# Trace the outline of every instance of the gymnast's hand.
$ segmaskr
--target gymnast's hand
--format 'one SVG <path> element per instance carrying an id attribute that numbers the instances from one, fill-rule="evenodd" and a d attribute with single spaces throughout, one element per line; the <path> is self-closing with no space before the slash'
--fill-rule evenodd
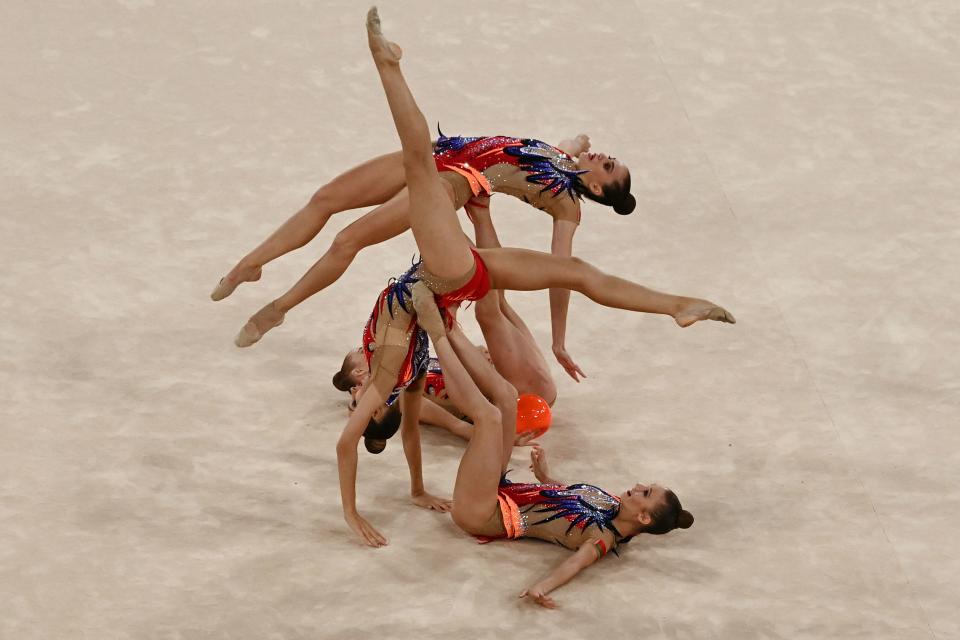
<path id="1" fill-rule="evenodd" d="M 519 596 L 521 599 L 528 598 L 539 605 L 549 609 L 553 609 L 557 608 L 556 602 L 546 594 L 544 589 L 537 584 L 523 591 Z"/>
<path id="2" fill-rule="evenodd" d="M 588 152 L 591 147 L 591 142 L 589 136 L 581 133 L 575 137 L 574 141 L 579 147 L 580 153 Z"/>
<path id="3" fill-rule="evenodd" d="M 568 374 L 577 382 L 580 382 L 578 375 L 586 379 L 586 376 L 577 364 L 572 359 L 563 345 L 559 346 L 554 346 L 553 349 L 554 354 L 557 360 Z"/>
<path id="4" fill-rule="evenodd" d="M 379 548 L 388 544 L 387 539 L 376 530 L 372 525 L 356 512 L 349 513 L 345 513 L 344 517 L 347 523 L 354 532 L 368 545 L 375 548 Z"/>
<path id="5" fill-rule="evenodd" d="M 422 492 L 411 496 L 412 501 L 416 506 L 427 509 L 443 512 L 449 512 L 452 508 L 452 501 L 436 497 L 431 494 L 426 492 Z"/>
<path id="6" fill-rule="evenodd" d="M 531 460 L 530 469 L 539 482 L 547 484 L 561 484 L 553 479 L 550 474 L 546 451 L 537 443 L 533 443 L 531 453 Z"/>

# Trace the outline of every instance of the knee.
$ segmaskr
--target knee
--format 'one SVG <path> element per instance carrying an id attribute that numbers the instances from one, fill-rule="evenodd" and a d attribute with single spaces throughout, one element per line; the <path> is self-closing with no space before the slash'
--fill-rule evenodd
<path id="1" fill-rule="evenodd" d="M 468 413 L 473 420 L 475 428 L 487 428 L 491 426 L 501 427 L 502 423 L 502 414 L 500 408 L 484 400 L 482 403 L 478 403 L 479 406 L 472 407 Z"/>
<path id="2" fill-rule="evenodd" d="M 494 390 L 494 400 L 500 412 L 504 412 L 512 410 L 515 411 L 519 394 L 515 386 L 506 380 L 501 380 Z"/>
<path id="3" fill-rule="evenodd" d="M 333 185 L 328 183 L 319 188 L 311 197 L 308 205 L 310 208 L 322 213 L 328 215 L 340 210 L 338 206 L 340 199 L 337 194 L 337 190 Z"/>
<path id="4" fill-rule="evenodd" d="M 362 237 L 355 231 L 351 227 L 347 227 L 336 234 L 332 243 L 329 251 L 335 255 L 351 259 L 365 246 Z"/>
<path id="5" fill-rule="evenodd" d="M 475 304 L 475 315 L 479 324 L 484 325 L 489 325 L 497 321 L 502 315 L 497 298 L 496 292 L 491 292 Z"/>
<path id="6" fill-rule="evenodd" d="M 571 256 L 565 258 L 565 270 L 570 278 L 570 288 L 582 292 L 589 288 L 597 270 L 589 263 L 578 257 Z"/>

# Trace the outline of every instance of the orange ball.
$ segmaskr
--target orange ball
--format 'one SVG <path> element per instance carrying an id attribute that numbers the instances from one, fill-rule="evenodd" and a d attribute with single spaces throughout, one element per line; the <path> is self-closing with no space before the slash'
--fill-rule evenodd
<path id="1" fill-rule="evenodd" d="M 537 438 L 548 430 L 552 421 L 551 411 L 547 402 L 542 398 L 534 394 L 523 394 L 518 397 L 517 412 L 517 433 L 533 432 Z"/>

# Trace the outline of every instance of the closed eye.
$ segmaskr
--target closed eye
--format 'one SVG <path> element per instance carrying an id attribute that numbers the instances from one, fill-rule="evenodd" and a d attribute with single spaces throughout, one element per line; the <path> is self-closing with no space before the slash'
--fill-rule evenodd
<path id="1" fill-rule="evenodd" d="M 605 170 L 609 173 L 613 173 L 614 163 L 611 161 L 607 161 L 604 165 Z"/>

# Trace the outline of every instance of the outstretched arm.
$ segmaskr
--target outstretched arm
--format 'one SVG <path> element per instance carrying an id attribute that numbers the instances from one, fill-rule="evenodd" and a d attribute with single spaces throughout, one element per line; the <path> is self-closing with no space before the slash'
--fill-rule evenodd
<path id="1" fill-rule="evenodd" d="M 350 417 L 337 443 L 337 456 L 342 505 L 345 520 L 352 530 L 369 546 L 378 547 L 386 545 L 387 540 L 359 514 L 356 508 L 356 480 L 358 459 L 357 446 L 370 418 L 378 407 L 384 403 L 385 399 L 375 387 L 371 386 L 364 392 Z"/>
<path id="2" fill-rule="evenodd" d="M 420 411 L 423 400 L 421 395 L 423 383 L 422 379 L 406 388 L 400 398 L 402 415 L 401 422 L 401 435 L 404 453 L 408 464 L 411 482 L 411 497 L 414 504 L 424 508 L 445 512 L 450 510 L 452 503 L 448 500 L 441 499 L 426 492 L 424 486 L 422 474 L 422 461 L 419 426 Z"/>
<path id="3" fill-rule="evenodd" d="M 556 607 L 556 603 L 548 594 L 568 582 L 585 569 L 597 561 L 605 552 L 605 543 L 599 540 L 585 543 L 573 554 L 556 567 L 546 576 L 520 594 L 519 598 L 529 598 L 541 606 L 552 609 Z"/>
<path id="4" fill-rule="evenodd" d="M 551 288 L 549 292 L 553 340 L 552 349 L 556 358 L 564 369 L 575 381 L 579 382 L 581 377 L 587 377 L 566 351 L 565 340 L 570 293 L 569 289 Z M 563 257 L 571 257 L 573 237 L 578 225 L 569 220 L 556 219 L 554 223 L 551 251 L 553 255 Z"/>

